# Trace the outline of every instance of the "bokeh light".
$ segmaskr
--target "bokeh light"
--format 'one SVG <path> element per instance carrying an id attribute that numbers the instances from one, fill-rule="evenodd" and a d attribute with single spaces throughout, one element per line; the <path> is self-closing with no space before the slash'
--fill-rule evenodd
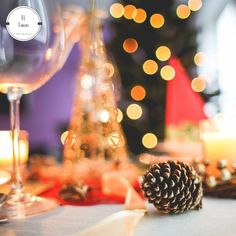
<path id="1" fill-rule="evenodd" d="M 153 14 L 150 19 L 150 23 L 152 27 L 156 28 L 160 28 L 164 25 L 165 21 L 164 17 L 160 14 L 156 13 L 158 14 Z"/>
<path id="2" fill-rule="evenodd" d="M 146 94 L 146 91 L 144 87 L 139 85 L 136 86 L 131 89 L 131 97 L 136 101 L 141 101 L 145 98 Z"/>
<path id="3" fill-rule="evenodd" d="M 111 5 L 110 8 L 110 13 L 112 17 L 117 18 L 121 18 L 123 16 L 124 12 L 124 8 L 122 4 L 118 3 L 115 3 Z"/>
<path id="4" fill-rule="evenodd" d="M 157 135 L 155 135 L 151 133 L 148 133 L 144 135 L 142 139 L 142 142 L 143 146 L 149 149 L 151 149 L 157 146 L 158 142 L 158 140 L 156 136 Z"/>
<path id="5" fill-rule="evenodd" d="M 197 11 L 201 9 L 202 5 L 202 1 L 200 0 L 190 0 L 188 1 L 188 5 L 190 9 L 190 10 L 195 11 Z"/>
<path id="6" fill-rule="evenodd" d="M 137 11 L 136 12 L 136 7 L 133 5 L 126 5 L 124 8 L 124 17 L 129 20 L 133 19 L 134 18 Z"/>
<path id="7" fill-rule="evenodd" d="M 135 120 L 139 119 L 142 115 L 143 112 L 141 106 L 137 104 L 132 104 L 128 106 L 127 111 L 127 115 L 130 119 Z"/>
<path id="8" fill-rule="evenodd" d="M 143 69 L 146 74 L 151 75 L 155 74 L 158 70 L 158 64 L 153 60 L 149 60 L 145 61 L 143 65 Z"/>
<path id="9" fill-rule="evenodd" d="M 132 17 L 135 22 L 138 23 L 142 23 L 146 20 L 147 16 L 147 14 L 145 10 L 141 8 L 137 8 L 139 9 L 136 9 L 133 13 Z"/>
<path id="10" fill-rule="evenodd" d="M 45 60 L 47 61 L 51 60 L 52 56 L 52 49 L 51 48 L 47 49 L 47 50 L 45 54 Z"/>
<path id="11" fill-rule="evenodd" d="M 120 123 L 122 122 L 123 118 L 123 112 L 119 109 L 117 109 L 117 122 Z"/>
<path id="12" fill-rule="evenodd" d="M 85 76 L 84 74 L 80 81 L 81 87 L 86 90 L 88 90 L 92 88 L 95 82 L 94 78 L 90 75 L 89 74 L 85 74 Z"/>
<path id="13" fill-rule="evenodd" d="M 161 46 L 159 47 L 158 47 L 156 51 L 156 55 L 157 59 L 159 59 L 161 61 L 166 61 L 170 58 L 171 54 L 171 53 L 170 49 L 166 46 Z"/>
<path id="14" fill-rule="evenodd" d="M 66 131 L 62 133 L 60 139 L 61 137 L 61 143 L 64 145 L 72 147 L 76 141 L 77 138 L 75 134 L 74 134 L 70 131 Z"/>
<path id="15" fill-rule="evenodd" d="M 161 73 L 161 76 L 163 79 L 168 81 L 173 79 L 175 76 L 175 70 L 172 66 L 168 65 L 164 66 L 161 70 L 160 75 Z"/>
<path id="16" fill-rule="evenodd" d="M 102 111 L 98 112 L 98 118 L 101 122 L 105 123 L 109 121 L 110 117 L 110 113 L 106 110 L 100 110 Z"/>
<path id="17" fill-rule="evenodd" d="M 206 63 L 206 54 L 203 52 L 200 52 L 196 53 L 194 57 L 194 61 L 196 65 L 201 67 L 205 65 Z"/>
<path id="18" fill-rule="evenodd" d="M 194 78 L 191 83 L 191 87 L 193 90 L 193 91 L 197 92 L 201 92 L 205 90 L 206 86 L 206 82 L 203 76 L 199 76 L 199 77 Z"/>
<path id="19" fill-rule="evenodd" d="M 181 19 L 186 19 L 190 16 L 191 12 L 190 8 L 186 5 L 184 4 L 182 4 L 178 6 L 176 10 L 176 12 L 177 16 Z"/>
<path id="20" fill-rule="evenodd" d="M 69 133 L 69 131 L 66 131 L 62 133 L 60 139 L 61 139 L 61 143 L 64 145 L 66 143 Z"/>
<path id="21" fill-rule="evenodd" d="M 123 43 L 123 49 L 128 53 L 134 53 L 138 48 L 138 44 L 136 40 L 132 38 L 130 38 L 126 39 Z"/>
<path id="22" fill-rule="evenodd" d="M 107 63 L 104 64 L 104 66 L 105 72 L 108 77 L 109 78 L 110 78 L 114 75 L 115 71 L 115 69 L 112 63 L 107 62 Z"/>

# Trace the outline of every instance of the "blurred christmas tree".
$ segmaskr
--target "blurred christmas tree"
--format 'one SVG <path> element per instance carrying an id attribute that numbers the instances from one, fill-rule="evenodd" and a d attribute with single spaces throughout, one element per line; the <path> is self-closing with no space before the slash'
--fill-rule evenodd
<path id="1" fill-rule="evenodd" d="M 114 3 L 110 9 L 110 13 L 113 17 L 105 29 L 108 29 L 107 40 L 107 45 L 108 49 L 112 54 L 120 72 L 123 89 L 119 106 L 124 115 L 122 123 L 130 149 L 133 153 L 140 153 L 152 147 L 156 146 L 157 139 L 162 140 L 164 136 L 165 102 L 165 94 L 166 80 L 170 79 L 162 68 L 168 64 L 168 60 L 172 54 L 180 59 L 191 78 L 197 75 L 194 59 L 197 49 L 197 41 L 196 43 L 197 31 L 193 25 L 192 18 L 187 19 L 190 15 L 191 11 L 187 5 L 182 5 L 178 8 L 176 1 L 170 0 L 146 1 L 148 0 L 126 0 Z"/>

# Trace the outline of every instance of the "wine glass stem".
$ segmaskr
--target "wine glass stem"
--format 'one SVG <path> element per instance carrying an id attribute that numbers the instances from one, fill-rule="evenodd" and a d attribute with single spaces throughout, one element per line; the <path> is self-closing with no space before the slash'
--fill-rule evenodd
<path id="1" fill-rule="evenodd" d="M 19 141 L 20 123 L 20 101 L 22 94 L 23 93 L 19 90 L 15 89 L 13 90 L 9 90 L 7 95 L 10 103 L 10 119 L 12 134 L 12 140 L 13 146 L 12 144 L 13 150 L 13 167 L 12 184 L 13 182 L 12 190 L 14 191 L 21 192 L 22 190 L 22 178 L 20 166 L 21 166 L 20 155 L 20 145 Z"/>

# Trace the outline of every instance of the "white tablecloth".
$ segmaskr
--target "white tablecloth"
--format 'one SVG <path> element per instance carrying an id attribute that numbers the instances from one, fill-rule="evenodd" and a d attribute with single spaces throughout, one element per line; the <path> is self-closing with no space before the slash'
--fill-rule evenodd
<path id="1" fill-rule="evenodd" d="M 236 236 L 236 200 L 228 200 L 204 199 L 203 205 L 203 209 L 199 211 L 192 211 L 181 215 L 169 216 L 162 216 L 157 214 L 153 207 L 149 206 L 149 212 L 140 222 L 136 228 L 135 232 L 135 236 L 201 236 Z M 76 234 L 89 227 L 106 217 L 116 212 L 123 210 L 123 205 L 96 205 L 98 206 L 79 207 L 67 206 L 59 208 L 51 212 L 38 216 L 33 217 L 22 221 L 9 222 L 5 224 L 0 224 L 0 236 L 67 236 Z"/>

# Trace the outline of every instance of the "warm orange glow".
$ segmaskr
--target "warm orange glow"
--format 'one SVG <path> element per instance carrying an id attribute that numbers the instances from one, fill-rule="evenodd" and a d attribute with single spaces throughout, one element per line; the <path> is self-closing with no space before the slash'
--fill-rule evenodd
<path id="1" fill-rule="evenodd" d="M 194 61 L 197 66 L 204 66 L 206 62 L 206 56 L 204 52 L 198 52 L 194 57 Z"/>
<path id="2" fill-rule="evenodd" d="M 197 92 L 201 92 L 205 90 L 206 86 L 206 84 L 205 80 L 203 76 L 200 76 L 192 80 L 191 85 L 191 86 L 193 90 L 193 91 Z"/>
<path id="3" fill-rule="evenodd" d="M 142 115 L 143 112 L 141 106 L 137 104 L 132 104 L 128 106 L 127 111 L 127 115 L 130 119 L 135 120 L 139 119 Z"/>
<path id="4" fill-rule="evenodd" d="M 55 25 L 53 29 L 54 33 L 60 33 L 61 31 L 60 23 L 59 25 Z"/>
<path id="5" fill-rule="evenodd" d="M 168 81 L 173 79 L 175 76 L 175 70 L 172 66 L 168 65 L 164 66 L 161 70 L 161 76 L 163 79 Z"/>
<path id="6" fill-rule="evenodd" d="M 13 154 L 12 149 L 13 151 L 12 142 L 12 135 L 11 131 L 0 131 L 0 166 L 8 166 L 12 165 L 13 159 Z M 28 158 L 29 148 L 28 133 L 25 131 L 20 131 L 20 138 L 19 143 L 21 164 L 25 164 L 27 162 Z"/>
<path id="7" fill-rule="evenodd" d="M 137 23 L 142 23 L 146 20 L 147 16 L 147 14 L 145 10 L 140 8 L 138 8 L 138 9 L 134 11 L 132 16 L 134 21 Z"/>
<path id="8" fill-rule="evenodd" d="M 145 88 L 139 85 L 138 85 L 134 87 L 133 87 L 131 91 L 131 97 L 136 101 L 141 101 L 145 98 L 146 94 L 146 92 Z"/>
<path id="9" fill-rule="evenodd" d="M 200 0 L 189 0 L 188 3 L 189 8 L 193 11 L 197 11 L 201 9 L 202 5 L 202 1 Z"/>
<path id="10" fill-rule="evenodd" d="M 171 52 L 169 48 L 165 46 L 160 46 L 156 51 L 156 57 L 161 61 L 166 61 L 170 58 L 171 54 Z"/>
<path id="11" fill-rule="evenodd" d="M 47 61 L 51 60 L 52 56 L 52 49 L 51 48 L 47 49 L 47 50 L 45 54 L 45 60 Z"/>
<path id="12" fill-rule="evenodd" d="M 153 14 L 150 19 L 151 26 L 155 28 L 160 28 L 164 25 L 165 21 L 164 17 L 160 14 Z"/>
<path id="13" fill-rule="evenodd" d="M 136 11 L 136 7 L 133 5 L 126 5 L 124 8 L 124 16 L 125 18 L 130 20 L 133 19 L 134 15 L 135 17 Z"/>
<path id="14" fill-rule="evenodd" d="M 157 135 L 155 135 L 151 133 L 148 133 L 144 135 L 142 139 L 142 142 L 143 146 L 149 149 L 151 149 L 157 146 L 158 142 L 158 140 L 156 136 Z"/>
<path id="15" fill-rule="evenodd" d="M 177 7 L 176 12 L 177 16 L 181 19 L 187 19 L 190 15 L 191 12 L 189 7 L 187 5 L 183 4 L 182 4 Z"/>
<path id="16" fill-rule="evenodd" d="M 85 74 L 81 77 L 80 82 L 81 87 L 85 90 L 88 90 L 92 88 L 95 82 L 94 78 L 90 75 L 89 74 Z"/>
<path id="17" fill-rule="evenodd" d="M 151 75 L 155 74 L 158 70 L 158 64 L 153 60 L 149 60 L 145 61 L 143 65 L 143 69 L 146 74 Z"/>
<path id="18" fill-rule="evenodd" d="M 115 149 L 121 147 L 125 145 L 125 140 L 124 138 L 120 133 L 116 132 L 112 132 L 108 137 L 107 142 L 108 140 L 108 143 L 111 147 Z"/>
<path id="19" fill-rule="evenodd" d="M 121 110 L 119 109 L 117 109 L 117 121 L 118 123 L 122 122 L 123 118 L 123 114 Z"/>
<path id="20" fill-rule="evenodd" d="M 105 63 L 104 66 L 105 72 L 108 77 L 109 78 L 110 78 L 114 75 L 115 71 L 114 67 L 112 63 Z"/>
<path id="21" fill-rule="evenodd" d="M 134 53 L 138 48 L 138 44 L 136 40 L 132 38 L 129 38 L 125 40 L 123 44 L 123 49 L 128 53 Z"/>
<path id="22" fill-rule="evenodd" d="M 7 171 L 0 170 L 0 185 L 2 185 L 8 182 L 11 178 L 11 177 L 10 173 L 6 172 Z"/>
<path id="23" fill-rule="evenodd" d="M 103 123 L 107 123 L 108 122 L 110 118 L 110 114 L 109 111 L 108 111 L 104 109 L 100 111 L 99 111 L 97 115 L 98 115 L 99 120 Z"/>
<path id="24" fill-rule="evenodd" d="M 115 4 L 112 4 L 110 8 L 110 12 L 111 16 L 113 16 L 115 18 L 121 18 L 123 16 L 124 12 L 124 8 L 122 4 L 118 3 L 113 3 Z"/>

